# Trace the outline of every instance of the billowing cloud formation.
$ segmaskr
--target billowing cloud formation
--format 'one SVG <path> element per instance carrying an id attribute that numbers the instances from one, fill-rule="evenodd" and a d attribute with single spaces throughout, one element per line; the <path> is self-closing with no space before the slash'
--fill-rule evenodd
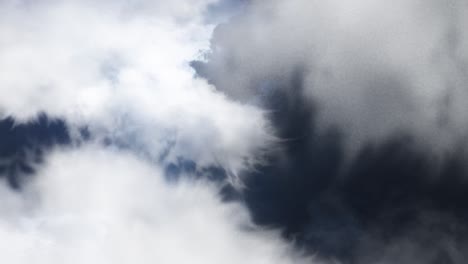
<path id="1" fill-rule="evenodd" d="M 248 164 L 255 162 L 254 152 L 264 145 L 268 139 L 267 124 L 260 110 L 229 101 L 203 80 L 193 78 L 193 71 L 188 64 L 202 50 L 208 48 L 208 42 L 213 26 L 203 24 L 203 12 L 212 1 L 176 1 L 166 5 L 159 1 L 107 1 L 96 3 L 92 1 L 1 1 L 0 30 L 2 37 L 0 44 L 0 70 L 3 74 L 0 78 L 0 108 L 3 116 L 12 116 L 18 121 L 28 121 L 43 112 L 50 116 L 65 118 L 72 128 L 87 125 L 96 136 L 104 135 L 118 141 L 133 140 L 132 145 L 142 148 L 156 161 L 163 153 L 170 160 L 182 155 L 203 164 L 220 163 L 234 172 Z"/>
<path id="2" fill-rule="evenodd" d="M 0 191 L 0 248 L 11 249 L 2 255 L 9 263 L 24 263 L 40 259 L 48 263 L 68 262 L 85 263 L 144 262 L 247 263 L 316 263 L 300 254 L 317 255 L 350 264 L 401 263 L 462 263 L 467 257 L 468 234 L 466 145 L 464 139 L 468 126 L 466 118 L 467 50 L 467 3 L 455 0 L 445 2 L 414 0 L 392 2 L 361 0 L 351 2 L 339 0 L 244 1 L 186 0 L 166 1 L 124 0 L 110 1 L 0 0 L 0 134 L 3 147 L 0 173 L 16 191 L 5 185 Z M 18 174 L 34 175 L 20 180 Z M 9 138 L 14 144 L 3 144 Z"/>
<path id="3" fill-rule="evenodd" d="M 1 184 L 0 197 L 0 225 L 2 260 L 9 263 L 100 263 L 261 263 L 311 263 L 294 255 L 291 250 L 275 233 L 257 230 L 249 222 L 247 213 L 239 204 L 223 204 L 215 194 L 216 187 L 206 182 L 184 182 L 171 186 L 164 181 L 160 171 L 130 154 L 88 146 L 77 150 L 63 150 L 52 153 L 47 163 L 21 193 L 15 193 Z"/>
<path id="4" fill-rule="evenodd" d="M 467 111 L 465 100 L 468 96 L 466 90 L 468 49 L 467 17 L 468 7 L 465 1 L 452 0 L 447 2 L 410 0 L 389 2 L 361 0 L 355 1 L 308 1 L 304 0 L 274 1 L 253 1 L 245 13 L 239 16 L 228 24 L 217 28 L 212 44 L 211 62 L 204 70 L 216 85 L 236 98 L 251 101 L 253 96 L 260 97 L 272 89 L 285 88 L 287 95 L 295 92 L 283 83 L 300 70 L 305 88 L 296 92 L 318 104 L 322 126 L 337 125 L 344 129 L 351 147 L 388 137 L 394 133 L 411 133 L 423 143 L 430 139 L 432 148 L 449 149 L 461 141 L 468 128 L 468 123 L 464 116 Z"/>
<path id="5" fill-rule="evenodd" d="M 10 263 L 235 263 L 311 263 L 311 259 L 301 256 L 274 231 L 263 230 L 252 223 L 243 203 L 223 203 L 220 193 L 225 183 L 211 183 L 196 177 L 181 177 L 176 183 L 165 180 L 171 165 L 185 159 L 198 168 L 197 177 L 217 166 L 234 179 L 238 172 L 260 162 L 262 152 L 268 147 L 271 137 L 263 110 L 228 99 L 203 79 L 196 78 L 189 62 L 199 57 L 200 51 L 207 49 L 213 27 L 203 15 L 213 1 L 57 1 L 53 0 L 33 1 L 0 1 L 0 110 L 2 141 L 12 138 L 11 151 L 5 148 L 9 169 L 0 171 L 11 183 L 0 185 L 0 247 L 3 261 Z M 18 182 L 18 165 L 21 172 L 27 171 L 34 175 Z M 61 149 L 50 149 L 56 143 L 62 144 Z M 192 174 L 192 170 L 177 173 Z"/>
<path id="6" fill-rule="evenodd" d="M 468 233 L 466 145 L 467 120 L 465 116 L 467 95 L 467 5 L 465 1 L 391 1 L 307 1 L 303 0 L 273 1 L 251 1 L 242 14 L 216 28 L 206 62 L 193 62 L 198 73 L 232 98 L 270 110 L 268 117 L 277 136 L 282 139 L 278 147 L 268 153 L 268 162 L 253 171 L 247 171 L 242 195 L 257 224 L 279 227 L 285 236 L 299 247 L 324 256 L 336 257 L 346 263 L 364 264 L 387 263 L 462 263 L 467 257 Z"/>

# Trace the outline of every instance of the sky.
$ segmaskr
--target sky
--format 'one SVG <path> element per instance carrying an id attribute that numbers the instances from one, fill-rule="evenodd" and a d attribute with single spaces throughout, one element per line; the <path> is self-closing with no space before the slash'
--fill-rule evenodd
<path id="1" fill-rule="evenodd" d="M 0 258 L 9 263 L 119 263 L 394 264 L 459 264 L 468 258 L 468 177 L 467 158 L 468 106 L 468 4 L 462 0 L 397 0 L 392 2 L 363 0 L 286 0 L 101 0 L 0 0 Z"/>

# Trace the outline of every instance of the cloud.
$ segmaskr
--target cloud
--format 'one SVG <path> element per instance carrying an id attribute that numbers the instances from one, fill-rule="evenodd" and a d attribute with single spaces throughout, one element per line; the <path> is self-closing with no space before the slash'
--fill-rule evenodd
<path id="1" fill-rule="evenodd" d="M 465 18 L 468 7 L 464 1 L 449 1 L 442 4 L 432 1 L 334 1 L 250 1 L 243 13 L 216 27 L 206 61 L 191 63 L 198 73 L 231 98 L 267 109 L 272 129 L 280 140 L 268 153 L 265 164 L 245 173 L 245 188 L 241 190 L 241 195 L 257 224 L 282 229 L 282 235 L 301 249 L 348 263 L 462 263 L 466 258 L 467 178 L 465 134 L 467 130 L 466 103 L 467 22 Z"/>
<path id="2" fill-rule="evenodd" d="M 202 164 L 222 164 L 235 173 L 249 164 L 257 162 L 258 153 L 270 140 L 268 124 L 261 109 L 231 101 L 201 79 L 195 78 L 188 62 L 198 57 L 200 50 L 207 49 L 213 26 L 203 22 L 203 12 L 212 1 L 176 1 L 168 4 L 158 1 L 107 1 L 96 3 L 92 1 L 1 1 L 0 30 L 2 37 L 0 44 L 0 70 L 4 73 L 0 78 L 0 108 L 3 116 L 11 116 L 18 122 L 27 122 L 41 113 L 67 120 L 71 130 L 85 126 L 97 137 L 123 141 L 137 140 L 138 151 L 145 152 L 155 161 L 166 151 L 168 160 L 183 156 Z"/>
<path id="3" fill-rule="evenodd" d="M 467 47 L 466 14 L 468 7 L 464 1 L 450 1 L 443 5 L 434 1 L 397 1 L 392 2 L 359 0 L 351 2 L 338 0 L 324 2 L 316 1 L 293 0 L 285 1 L 252 2 L 245 12 L 227 24 L 218 26 L 212 41 L 212 49 L 208 63 L 203 70 L 211 81 L 220 89 L 236 98 L 248 102 L 254 97 L 261 97 L 267 90 L 284 89 L 288 95 L 293 91 L 286 83 L 297 70 L 301 69 L 304 86 L 300 93 L 312 103 L 318 106 L 320 123 L 324 127 L 339 125 L 345 132 L 350 146 L 355 149 L 367 142 L 382 140 L 396 133 L 409 133 L 433 150 L 449 150 L 458 143 L 466 132 L 468 124 L 463 114 L 466 110 L 466 63 L 468 55 Z"/>
<path id="4" fill-rule="evenodd" d="M 313 260 L 299 253 L 275 231 L 259 228 L 250 221 L 250 215 L 241 202 L 222 203 L 220 192 L 224 185 L 188 175 L 175 182 L 166 181 L 168 166 L 187 159 L 203 173 L 211 168 L 219 168 L 235 178 L 238 172 L 261 162 L 263 153 L 273 138 L 265 112 L 259 108 L 231 100 L 203 79 L 197 77 L 189 62 L 200 57 L 201 50 L 207 49 L 214 25 L 207 23 L 204 14 L 213 1 L 64 1 L 46 0 L 34 1 L 0 1 L 0 105 L 1 124 L 6 124 L 5 134 L 19 136 L 12 155 L 39 149 L 41 166 L 21 160 L 31 167 L 32 176 L 21 180 L 20 190 L 13 190 L 6 184 L 0 186 L 0 246 L 3 259 L 10 263 L 64 263 L 155 263 L 309 263 Z M 34 131 L 36 124 L 45 131 L 46 137 L 33 146 L 22 144 L 40 135 Z M 53 139 L 67 139 L 59 146 L 54 145 Z M 58 129 L 51 123 L 46 120 L 58 120 Z M 184 171 L 177 174 L 189 174 L 193 172 Z"/>
<path id="5" fill-rule="evenodd" d="M 160 170 L 131 154 L 92 145 L 73 150 L 69 149 L 57 150 L 51 153 L 45 166 L 40 169 L 37 176 L 26 185 L 22 193 L 15 192 L 1 185 L 0 196 L 0 248 L 7 249 L 2 252 L 2 259 L 10 263 L 60 263 L 64 261 L 74 263 L 128 263 L 136 261 L 140 263 L 247 263 L 310 263 L 308 259 L 302 258 L 283 242 L 275 232 L 258 229 L 250 223 L 248 214 L 239 203 L 224 204 L 216 194 L 216 186 L 207 182 L 195 181 L 183 181 L 176 185 L 169 185 L 164 181 Z"/>
<path id="6" fill-rule="evenodd" d="M 0 0 L 0 73 L 0 115 L 4 133 L 18 142 L 2 162 L 13 160 L 12 167 L 31 172 L 16 191 L 0 186 L 0 247 L 10 249 L 2 255 L 9 263 L 43 262 L 108 263 L 146 262 L 179 263 L 315 263 L 319 261 L 301 254 L 317 255 L 350 263 L 395 263 L 460 262 L 466 256 L 466 176 L 464 135 L 467 129 L 466 113 L 466 3 L 455 0 L 442 4 L 435 1 L 399 0 L 392 2 L 362 0 L 352 1 L 218 1 L 210 0 L 142 1 L 54 1 Z M 37 146 L 41 166 L 28 160 Z M 26 143 L 37 136 L 39 141 L 31 146 Z M 52 149 L 54 139 L 65 139 Z M 33 132 L 37 126 L 46 136 Z"/>

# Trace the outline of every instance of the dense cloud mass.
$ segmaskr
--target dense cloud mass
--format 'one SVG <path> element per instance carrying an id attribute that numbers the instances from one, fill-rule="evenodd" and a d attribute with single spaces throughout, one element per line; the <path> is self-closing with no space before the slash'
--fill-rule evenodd
<path id="1" fill-rule="evenodd" d="M 468 174 L 466 150 L 468 82 L 468 4 L 462 0 L 331 1 L 305 0 L 119 0 L 115 1 L 67 0 L 0 0 L 0 182 L 0 257 L 7 263 L 247 263 L 440 264 L 463 263 L 468 257 Z"/>
<path id="2" fill-rule="evenodd" d="M 290 1 L 253 1 L 248 10 L 226 25 L 219 25 L 213 38 L 209 65 L 203 69 L 214 83 L 227 93 L 244 101 L 254 101 L 274 88 L 285 89 L 287 94 L 297 92 L 320 107 L 320 123 L 324 126 L 337 125 L 344 129 L 352 147 L 365 141 L 382 139 L 396 132 L 413 132 L 423 143 L 431 139 L 431 146 L 449 150 L 462 139 L 468 123 L 464 117 L 466 110 L 466 72 L 467 50 L 466 13 L 468 9 L 466 1 L 421 1 L 417 0 L 388 2 L 360 0 L 354 1 L 314 1 L 294 0 Z M 300 92 L 283 83 L 298 71 L 302 71 L 304 87 Z"/>
<path id="3" fill-rule="evenodd" d="M 245 173 L 245 188 L 241 194 L 256 223 L 280 228 L 285 236 L 302 249 L 348 263 L 463 263 L 467 256 L 467 179 L 465 135 L 467 131 L 467 47 L 468 6 L 465 1 L 348 1 L 274 1 L 251 1 L 243 13 L 216 28 L 205 62 L 197 61 L 192 63 L 197 72 L 230 97 L 266 109 L 279 143 L 269 152 L 266 164 Z"/>
<path id="4" fill-rule="evenodd" d="M 239 186 L 238 172 L 259 163 L 272 138 L 263 110 L 227 99 L 204 80 L 196 78 L 188 63 L 207 48 L 215 22 L 208 23 L 204 15 L 208 9 L 217 7 L 214 1 L 14 1 L 0 1 L 0 109 L 1 161 L 0 172 L 5 182 L 0 190 L 0 248 L 2 261 L 10 263 L 248 263 L 310 263 L 312 259 L 304 256 L 283 240 L 276 231 L 258 227 L 251 222 L 248 212 L 239 202 L 224 203 L 220 193 L 228 183 Z M 185 160 L 197 167 L 192 171 L 180 170 L 180 163 Z M 223 181 L 207 182 L 212 176 Z M 178 179 L 171 181 L 171 174 L 177 174 Z"/>
<path id="5" fill-rule="evenodd" d="M 177 0 L 175 6 L 162 4 L 158 1 L 107 1 L 96 3 L 92 1 L 3 1 L 0 11 L 0 30 L 2 37 L 0 44 L 0 71 L 4 73 L 0 78 L 0 110 L 4 116 L 13 116 L 19 123 L 31 120 L 40 113 L 65 119 L 74 127 L 86 126 L 98 136 L 105 135 L 116 141 L 123 137 L 127 141 L 132 138 L 134 148 L 146 146 L 144 151 L 154 159 L 158 159 L 163 150 L 173 159 L 181 154 L 204 164 L 218 162 L 236 171 L 247 163 L 255 163 L 253 152 L 264 146 L 268 140 L 267 123 L 259 109 L 230 102 L 203 80 L 193 78 L 193 73 L 188 64 L 202 50 L 207 48 L 209 37 L 213 26 L 203 24 L 202 14 L 209 1 L 186 2 Z"/>
<path id="6" fill-rule="evenodd" d="M 2 212 L 0 224 L 0 247 L 9 251 L 2 252 L 2 258 L 10 263 L 135 263 L 244 263 L 311 263 L 293 256 L 289 247 L 274 233 L 255 229 L 249 222 L 247 212 L 237 204 L 222 204 L 216 196 L 215 186 L 205 182 L 185 182 L 172 186 L 164 183 L 161 171 L 130 155 L 110 150 L 103 150 L 90 145 L 77 150 L 60 150 L 51 154 L 46 165 L 39 171 L 37 176 L 20 195 L 2 187 L 0 205 Z"/>

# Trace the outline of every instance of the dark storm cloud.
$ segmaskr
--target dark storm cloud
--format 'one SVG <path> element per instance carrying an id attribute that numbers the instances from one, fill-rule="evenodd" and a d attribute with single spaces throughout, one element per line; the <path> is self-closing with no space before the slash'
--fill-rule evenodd
<path id="1" fill-rule="evenodd" d="M 300 92 L 303 88 L 302 76 L 299 70 L 291 79 L 280 83 L 297 92 L 285 94 L 285 89 L 276 89 L 268 95 L 263 95 L 265 106 L 272 110 L 270 116 L 279 138 L 283 139 L 276 150 L 269 155 L 266 165 L 244 173 L 245 186 L 240 195 L 249 208 L 257 224 L 283 229 L 283 235 L 310 253 L 314 253 L 341 260 L 345 263 L 374 263 L 381 258 L 387 261 L 402 263 L 462 263 L 458 259 L 468 256 L 464 249 L 468 242 L 468 209 L 468 175 L 464 164 L 465 156 L 462 150 L 456 151 L 439 161 L 430 153 L 424 152 L 410 135 L 396 134 L 388 139 L 363 146 L 351 161 L 347 160 L 343 132 L 336 127 L 323 131 L 317 128 L 316 119 L 318 107 L 305 101 Z"/>
<path id="2" fill-rule="evenodd" d="M 385 139 L 393 133 L 403 131 L 415 134 L 420 142 L 432 141 L 430 149 L 441 152 L 451 149 L 468 129 L 463 113 L 467 111 L 464 101 L 468 96 L 463 86 L 466 81 L 467 41 L 465 13 L 468 9 L 463 1 L 452 0 L 445 5 L 432 1 L 425 2 L 414 0 L 391 3 L 362 0 L 351 2 L 336 0 L 326 2 L 297 0 L 284 2 L 275 0 L 267 2 L 252 1 L 242 14 L 232 19 L 230 23 L 218 26 L 213 36 L 211 52 L 207 56 L 210 63 L 203 69 L 222 91 L 239 100 L 246 102 L 255 102 L 260 93 L 277 81 L 292 75 L 295 68 L 304 67 L 304 88 L 302 96 L 320 105 L 319 126 L 325 129 L 329 126 L 338 126 L 346 130 L 346 143 L 351 150 L 358 149 L 363 142 Z"/>
<path id="3" fill-rule="evenodd" d="M 460 45 L 466 41 L 465 22 L 460 16 L 468 9 L 459 1 L 451 1 L 446 7 L 433 2 L 399 1 L 384 12 L 386 4 L 358 1 L 348 6 L 341 2 L 294 1 L 253 2 L 242 15 L 216 28 L 207 62 L 191 63 L 198 73 L 231 97 L 266 109 L 280 143 L 269 154 L 265 165 L 245 172 L 245 187 L 240 192 L 255 221 L 264 226 L 281 228 L 284 236 L 306 251 L 350 263 L 462 263 L 468 256 L 468 173 L 466 165 L 465 123 L 466 81 L 466 49 Z"/>

